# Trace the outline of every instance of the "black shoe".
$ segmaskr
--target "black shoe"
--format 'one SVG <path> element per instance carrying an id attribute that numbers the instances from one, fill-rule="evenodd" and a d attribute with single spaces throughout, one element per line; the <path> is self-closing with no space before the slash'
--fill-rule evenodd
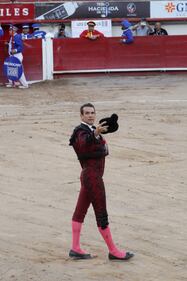
<path id="1" fill-rule="evenodd" d="M 110 253 L 109 254 L 108 256 L 109 260 L 125 260 L 125 261 L 130 259 L 130 258 L 134 257 L 134 254 L 129 252 L 126 252 L 126 255 L 124 257 L 120 258 L 115 256 Z"/>
<path id="2" fill-rule="evenodd" d="M 76 259 L 91 259 L 92 258 L 90 254 L 81 254 L 77 252 L 73 251 L 75 250 L 70 250 L 69 255 L 69 257 Z"/>

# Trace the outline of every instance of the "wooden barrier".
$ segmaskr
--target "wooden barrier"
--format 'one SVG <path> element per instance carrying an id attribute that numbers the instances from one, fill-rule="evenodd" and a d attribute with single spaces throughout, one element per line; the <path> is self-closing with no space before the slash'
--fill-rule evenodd
<path id="1" fill-rule="evenodd" d="M 54 61 L 54 74 L 62 73 L 91 72 L 139 71 L 166 70 L 187 70 L 187 35 L 183 36 L 158 36 L 136 37 L 134 43 L 128 45 L 120 42 L 120 38 L 117 37 L 100 39 L 96 41 L 91 41 L 87 39 L 53 39 Z"/>
<path id="2" fill-rule="evenodd" d="M 146 37 L 136 37 L 134 43 L 129 45 L 121 43 L 118 37 L 100 39 L 96 41 L 90 41 L 87 39 L 82 39 L 78 38 L 74 39 L 53 39 L 53 45 L 51 44 L 51 40 L 44 40 L 42 45 L 42 40 L 38 39 L 24 41 L 24 50 L 23 54 L 24 58 L 23 62 L 26 78 L 29 81 L 39 81 L 45 79 L 52 79 L 50 73 L 55 75 L 67 73 L 118 72 L 136 72 L 144 71 L 148 72 L 153 71 L 174 71 L 187 70 L 187 36 L 150 36 Z M 4 59 L 8 56 L 7 49 L 5 48 L 4 41 L 0 40 L 0 83 L 4 83 L 6 81 L 2 71 Z M 45 45 L 45 49 L 41 47 Z"/>

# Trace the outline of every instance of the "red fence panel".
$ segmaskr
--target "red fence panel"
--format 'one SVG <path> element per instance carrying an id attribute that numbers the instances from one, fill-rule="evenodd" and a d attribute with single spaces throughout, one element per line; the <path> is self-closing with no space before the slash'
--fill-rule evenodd
<path id="1" fill-rule="evenodd" d="M 28 81 L 43 80 L 43 74 L 42 53 L 42 40 L 38 39 L 34 39 L 36 40 L 28 40 L 24 41 L 23 62 L 24 69 L 26 78 Z M 0 83 L 2 83 L 6 81 L 6 77 L 4 77 L 3 72 L 3 64 L 5 59 L 8 55 L 7 49 L 5 46 L 5 41 L 1 40 L 0 41 Z"/>
<path id="2" fill-rule="evenodd" d="M 152 40 L 152 38 L 150 37 L 136 37 L 134 43 L 128 45 L 120 42 L 121 38 L 111 38 L 107 39 L 109 47 L 108 48 L 109 51 L 107 55 L 108 58 L 106 68 L 112 69 L 125 68 L 148 68 L 157 67 L 161 67 L 161 61 L 160 57 L 161 49 L 161 43 L 156 40 Z"/>
<path id="3" fill-rule="evenodd" d="M 54 39 L 54 48 L 53 46 L 54 54 L 54 70 L 68 70 L 70 69 L 75 70 L 86 69 L 84 70 L 93 69 L 102 69 L 106 67 L 106 55 L 107 41 L 104 39 L 99 39 L 99 42 L 93 41 L 93 42 L 82 39 Z"/>
<path id="4" fill-rule="evenodd" d="M 187 67 L 187 36 L 168 36 L 167 40 L 164 41 L 164 47 L 163 45 L 165 58 L 166 63 L 166 67 Z"/>
<path id="5" fill-rule="evenodd" d="M 91 71 L 99 69 L 107 70 L 124 69 L 140 69 L 144 68 L 149 70 L 154 68 L 158 69 L 165 68 L 187 68 L 187 36 L 148 36 L 146 37 L 136 37 L 134 43 L 128 45 L 120 42 L 120 38 L 114 37 L 101 39 L 97 41 L 90 41 L 86 39 L 82 39 L 78 38 L 74 39 L 53 39 L 54 53 L 54 71 L 90 70 Z"/>
<path id="6" fill-rule="evenodd" d="M 40 39 L 36 39 L 32 40 L 25 40 L 24 45 L 25 46 L 23 55 L 24 57 L 24 61 L 23 61 L 25 73 L 28 81 L 41 80 L 43 80 L 43 69 L 42 50 L 42 40 Z"/>

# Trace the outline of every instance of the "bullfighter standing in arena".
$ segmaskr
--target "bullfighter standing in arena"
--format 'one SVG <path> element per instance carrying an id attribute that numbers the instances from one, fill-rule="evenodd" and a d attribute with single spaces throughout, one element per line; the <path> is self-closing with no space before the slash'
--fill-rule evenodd
<path id="1" fill-rule="evenodd" d="M 105 122 L 100 124 L 95 127 L 94 124 L 96 116 L 95 107 L 89 103 L 81 106 L 80 111 L 81 120 L 82 120 L 81 124 L 75 128 L 70 140 L 70 145 L 72 145 L 78 157 L 82 168 L 81 177 L 81 187 L 77 203 L 72 220 L 72 247 L 69 253 L 69 257 L 80 259 L 90 259 L 91 255 L 82 250 L 80 246 L 80 235 L 83 222 L 90 204 L 93 206 L 96 218 L 98 229 L 106 243 L 108 247 L 109 252 L 108 256 L 110 260 L 127 260 L 133 257 L 133 253 L 122 251 L 117 248 L 113 241 L 109 226 L 108 217 L 106 206 L 106 200 L 104 183 L 102 177 L 104 172 L 105 158 L 108 154 L 108 147 L 105 140 L 101 134 L 107 132 L 108 128 Z"/>

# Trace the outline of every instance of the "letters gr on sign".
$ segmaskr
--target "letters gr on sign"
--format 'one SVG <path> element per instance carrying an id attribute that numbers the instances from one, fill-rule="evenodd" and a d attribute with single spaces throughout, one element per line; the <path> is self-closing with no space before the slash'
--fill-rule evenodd
<path id="1" fill-rule="evenodd" d="M 97 1 L 93 2 L 75 1 L 67 2 L 61 2 L 60 4 L 54 3 L 50 3 L 50 5 L 47 3 L 35 3 L 35 11 L 36 19 L 43 20 L 41 19 L 50 20 L 63 19 L 68 18 L 73 19 L 96 18 L 114 18 L 137 17 L 150 17 L 150 2 L 135 2 L 113 1 Z"/>
<path id="2" fill-rule="evenodd" d="M 187 17 L 187 1 L 151 1 L 150 9 L 150 13 L 152 18 L 158 18 L 156 17 L 163 18 L 174 18 Z"/>
<path id="3" fill-rule="evenodd" d="M 187 2 L 181 2 L 177 4 L 176 7 L 176 8 L 179 13 L 183 12 L 187 12 Z"/>
<path id="4" fill-rule="evenodd" d="M 165 5 L 165 9 L 166 9 L 168 13 L 171 13 L 175 11 L 182 14 L 182 13 L 187 12 L 187 4 L 186 0 L 184 3 L 184 1 L 182 2 L 178 2 L 174 1 L 176 2 L 169 2 Z"/>
<path id="5" fill-rule="evenodd" d="M 9 56 L 11 57 L 6 58 L 4 62 L 3 68 L 3 72 L 6 77 L 10 80 L 15 81 L 19 80 L 21 77 L 23 72 L 23 68 L 22 64 L 19 59 L 13 56 Z"/>

